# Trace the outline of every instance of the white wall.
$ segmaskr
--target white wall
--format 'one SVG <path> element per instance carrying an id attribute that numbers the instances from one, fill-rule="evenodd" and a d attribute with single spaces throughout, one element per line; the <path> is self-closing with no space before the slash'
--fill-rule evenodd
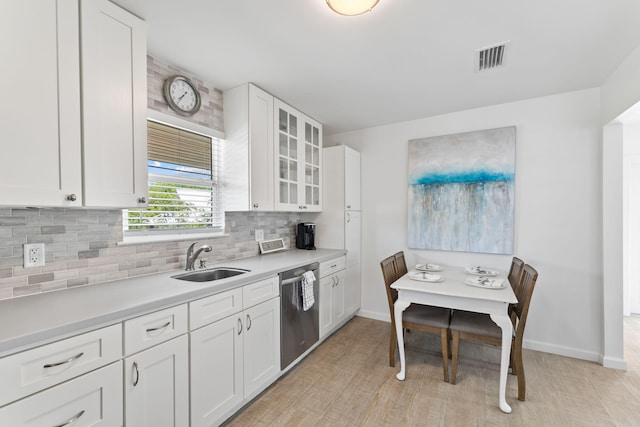
<path id="1" fill-rule="evenodd" d="M 527 327 L 525 347 L 591 360 L 598 360 L 601 354 L 603 330 L 602 281 L 602 200 L 600 98 L 599 88 L 575 92 L 465 111 L 332 136 L 331 141 L 351 146 L 362 153 L 363 248 L 362 305 L 361 315 L 388 320 L 389 316 L 379 264 L 380 260 L 398 250 L 405 250 L 409 263 L 425 260 L 450 265 L 483 264 L 507 270 L 509 266 L 510 256 L 434 251 L 407 250 L 407 143 L 409 139 L 515 125 L 517 129 L 516 160 L 515 254 L 538 269 L 540 276 L 533 299 Z"/>

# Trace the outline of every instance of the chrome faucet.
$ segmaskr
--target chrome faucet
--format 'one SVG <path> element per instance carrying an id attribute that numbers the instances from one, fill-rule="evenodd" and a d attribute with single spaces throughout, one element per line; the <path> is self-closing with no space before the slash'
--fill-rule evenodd
<path id="1" fill-rule="evenodd" d="M 194 265 L 196 260 L 201 253 L 202 252 L 212 252 L 212 247 L 208 245 L 204 245 L 199 248 L 194 252 L 194 248 L 196 244 L 195 242 L 188 247 L 186 258 L 186 271 L 195 270 Z"/>

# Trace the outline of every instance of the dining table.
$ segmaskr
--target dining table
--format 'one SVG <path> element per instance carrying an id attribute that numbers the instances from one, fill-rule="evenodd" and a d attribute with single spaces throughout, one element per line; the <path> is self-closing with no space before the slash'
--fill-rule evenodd
<path id="1" fill-rule="evenodd" d="M 394 282 L 391 287 L 397 290 L 399 296 L 394 304 L 394 313 L 397 339 L 400 357 L 400 370 L 395 377 L 403 382 L 406 374 L 406 366 L 402 320 L 402 313 L 411 304 L 421 304 L 488 314 L 502 331 L 499 383 L 499 408 L 506 413 L 511 413 L 511 408 L 506 401 L 506 384 L 510 357 L 513 328 L 508 312 L 508 305 L 518 302 L 504 272 L 493 269 L 477 267 L 446 266 L 430 264 L 418 264 L 419 271 L 414 268 Z M 502 279 L 502 287 L 483 286 L 483 277 L 488 278 L 484 283 L 497 284 L 501 283 L 497 279 Z M 484 277 L 483 272 L 489 274 Z"/>

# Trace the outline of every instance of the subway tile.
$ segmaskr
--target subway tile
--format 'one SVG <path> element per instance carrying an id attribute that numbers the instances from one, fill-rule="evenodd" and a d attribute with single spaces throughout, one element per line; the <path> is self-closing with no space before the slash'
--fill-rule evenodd
<path id="1" fill-rule="evenodd" d="M 28 278 L 28 284 L 31 285 L 54 280 L 54 273 L 42 273 L 44 274 L 29 275 Z"/>
<path id="2" fill-rule="evenodd" d="M 95 258 L 99 256 L 99 250 L 94 250 L 78 251 L 78 258 L 81 259 Z"/>
<path id="3" fill-rule="evenodd" d="M 13 298 L 13 288 L 7 288 L 5 289 L 0 289 L 0 300 Z"/>
<path id="4" fill-rule="evenodd" d="M 67 281 L 65 280 L 55 280 L 55 281 L 44 283 L 42 283 L 42 292 L 46 292 L 65 289 L 67 288 Z"/>
<path id="5" fill-rule="evenodd" d="M 24 286 L 13 288 L 13 296 L 16 297 L 24 296 L 34 294 L 41 293 L 42 291 L 42 285 L 38 284 L 33 285 L 25 286 Z"/>
<path id="6" fill-rule="evenodd" d="M 0 217 L 0 227 L 9 226 L 25 226 L 26 224 L 26 219 L 23 217 L 16 217 L 10 216 L 12 217 Z"/>
<path id="7" fill-rule="evenodd" d="M 89 277 L 77 277 L 79 278 L 69 279 L 67 281 L 67 287 L 71 287 L 87 285 L 89 283 L 88 278 Z"/>
<path id="8" fill-rule="evenodd" d="M 41 229 L 41 234 L 64 234 L 66 231 L 66 227 L 63 225 L 54 225 L 50 226 L 42 226 Z"/>

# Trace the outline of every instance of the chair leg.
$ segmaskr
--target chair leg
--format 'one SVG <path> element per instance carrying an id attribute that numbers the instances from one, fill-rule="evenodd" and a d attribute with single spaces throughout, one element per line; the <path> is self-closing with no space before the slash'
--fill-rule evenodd
<path id="1" fill-rule="evenodd" d="M 457 370 L 458 355 L 459 343 L 459 331 L 452 330 L 452 359 L 451 372 L 450 383 L 454 385 L 456 384 Z"/>
<path id="2" fill-rule="evenodd" d="M 518 386 L 518 400 L 525 401 L 526 388 L 525 375 L 523 366 L 522 353 L 522 349 L 521 345 L 515 345 L 513 350 L 515 354 L 515 364 L 517 372 Z"/>
<path id="3" fill-rule="evenodd" d="M 444 382 L 449 382 L 448 363 L 448 353 L 449 353 L 448 349 L 449 345 L 448 334 L 448 329 L 441 329 L 441 337 L 442 357 L 444 377 Z"/>
<path id="4" fill-rule="evenodd" d="M 389 363 L 390 367 L 395 367 L 395 357 L 397 344 L 397 340 L 396 331 L 394 326 L 392 323 L 391 330 L 389 348 Z"/>

